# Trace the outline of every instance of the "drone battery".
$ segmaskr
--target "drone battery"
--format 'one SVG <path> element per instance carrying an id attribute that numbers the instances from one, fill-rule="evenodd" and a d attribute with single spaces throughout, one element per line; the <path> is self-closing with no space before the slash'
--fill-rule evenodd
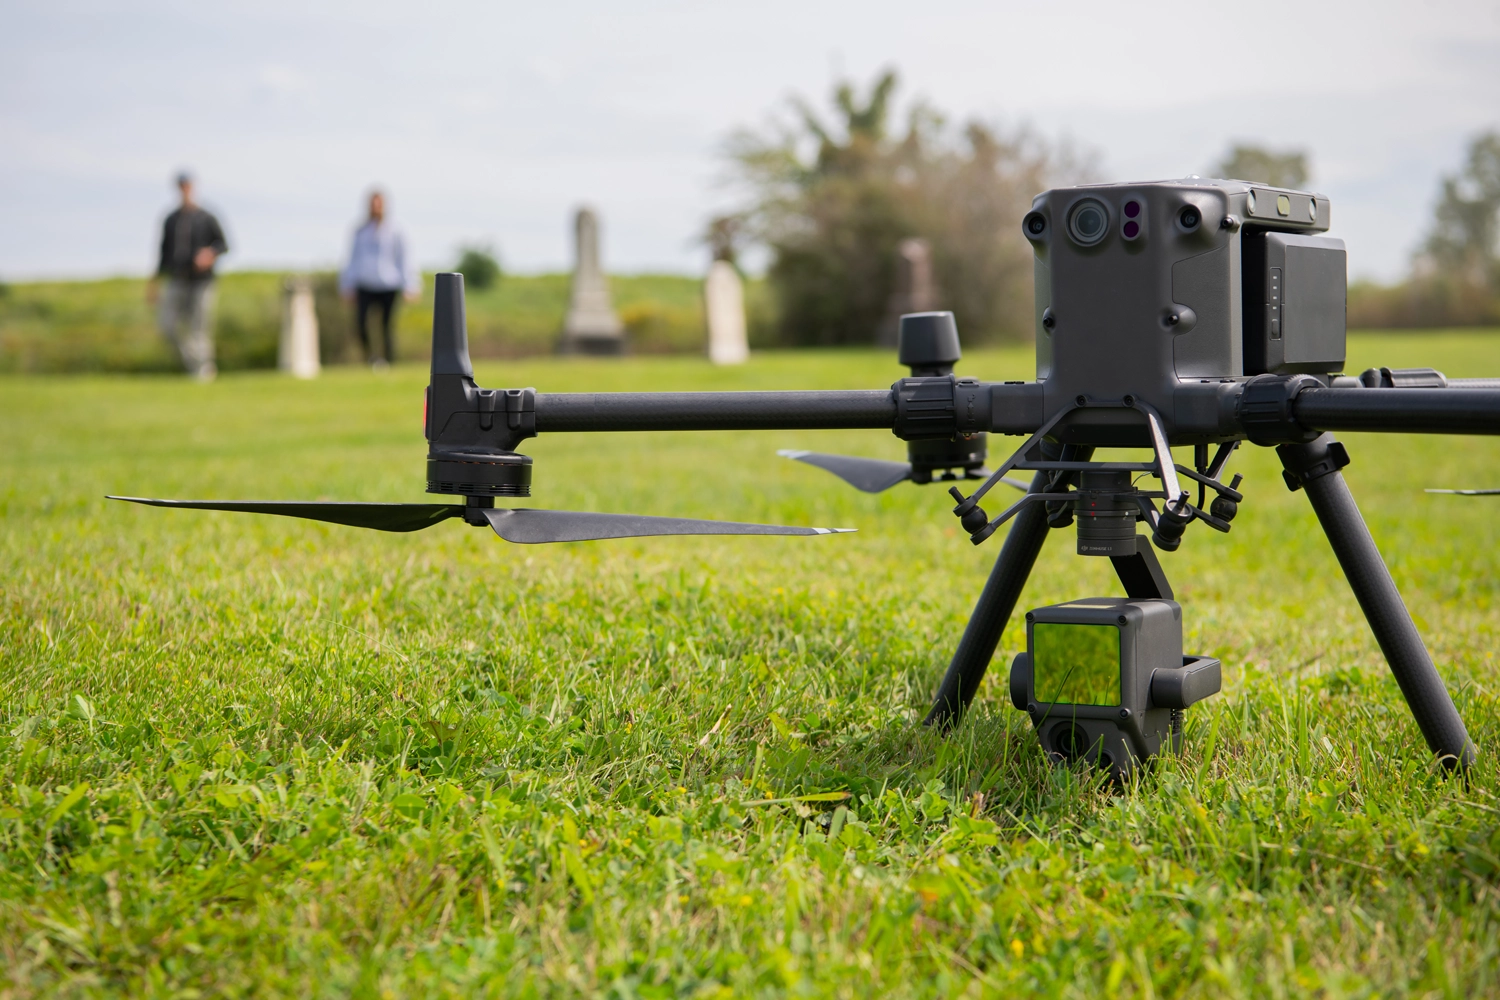
<path id="1" fill-rule="evenodd" d="M 1120 776 L 1167 746 L 1176 749 L 1181 737 L 1181 708 L 1219 691 L 1220 662 L 1206 657 L 1182 656 L 1181 609 L 1175 601 L 1160 599 L 1091 598 L 1035 609 L 1027 614 L 1027 651 L 1016 656 L 1011 675 L 1011 695 L 1014 706 L 1028 712 L 1045 752 L 1057 761 L 1088 760 Z"/>
<path id="2" fill-rule="evenodd" d="M 1342 371 L 1345 362 L 1347 271 L 1345 245 L 1338 239 L 1279 232 L 1247 233 L 1243 241 L 1243 321 L 1246 374 L 1330 374 Z"/>

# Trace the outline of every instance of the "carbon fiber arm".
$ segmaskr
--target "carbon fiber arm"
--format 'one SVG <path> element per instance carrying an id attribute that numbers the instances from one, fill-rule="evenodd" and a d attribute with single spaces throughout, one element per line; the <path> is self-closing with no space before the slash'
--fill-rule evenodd
<path id="1" fill-rule="evenodd" d="M 535 429 L 538 433 L 596 431 L 804 429 L 852 428 L 892 429 L 897 421 L 897 403 L 893 391 L 883 390 L 751 392 L 587 393 L 538 393 L 535 398 Z"/>
<path id="2" fill-rule="evenodd" d="M 1296 421 L 1309 429 L 1321 431 L 1361 431 L 1442 434 L 1500 434 L 1500 388 L 1472 388 L 1461 385 L 1448 388 L 1306 388 L 1296 394 L 1290 410 Z"/>

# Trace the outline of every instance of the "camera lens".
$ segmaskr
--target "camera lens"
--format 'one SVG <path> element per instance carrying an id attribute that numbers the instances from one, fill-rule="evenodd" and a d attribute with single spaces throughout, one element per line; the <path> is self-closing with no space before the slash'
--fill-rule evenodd
<path id="1" fill-rule="evenodd" d="M 1083 246 L 1091 246 L 1101 241 L 1107 232 L 1108 224 L 1108 211 L 1102 203 L 1094 199 L 1084 199 L 1071 210 L 1068 221 L 1069 234 L 1076 243 Z"/>
<path id="2" fill-rule="evenodd" d="M 1139 234 L 1139 224 L 1134 221 L 1127 221 L 1121 230 L 1126 239 L 1135 239 Z"/>
<path id="3" fill-rule="evenodd" d="M 1085 730 L 1076 725 L 1065 724 L 1057 729 L 1054 735 L 1054 748 L 1056 752 L 1070 761 L 1077 760 L 1085 756 L 1091 747 L 1091 743 Z"/>
<path id="4" fill-rule="evenodd" d="M 1315 222 L 1317 219 L 1317 203 L 1315 198 L 1310 200 L 1309 209 L 1309 220 Z"/>
<path id="5" fill-rule="evenodd" d="M 1046 219 L 1039 213 L 1033 212 L 1026 217 L 1025 224 L 1026 231 L 1031 235 L 1038 236 L 1042 234 L 1046 227 Z"/>
<path id="6" fill-rule="evenodd" d="M 1187 206 L 1181 210 L 1178 217 L 1179 223 L 1183 230 L 1190 232 L 1197 229 L 1201 221 L 1201 217 L 1199 212 L 1194 206 Z"/>
<path id="7" fill-rule="evenodd" d="M 1136 218 L 1139 214 L 1140 210 L 1140 206 L 1138 202 L 1132 200 L 1126 202 L 1123 207 L 1123 211 L 1126 217 L 1132 219 Z"/>

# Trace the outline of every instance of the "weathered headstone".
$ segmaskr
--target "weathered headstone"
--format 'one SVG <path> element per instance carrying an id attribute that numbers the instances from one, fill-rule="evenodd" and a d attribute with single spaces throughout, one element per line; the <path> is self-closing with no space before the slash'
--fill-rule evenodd
<path id="1" fill-rule="evenodd" d="M 287 279 L 284 286 L 283 309 L 278 361 L 279 369 L 298 378 L 307 379 L 316 378 L 320 374 L 319 333 L 312 282 L 305 276 L 294 276 Z"/>
<path id="2" fill-rule="evenodd" d="M 575 221 L 575 266 L 573 274 L 569 309 L 564 322 L 561 347 L 564 353 L 619 354 L 624 351 L 624 326 L 612 307 L 607 279 L 600 263 L 598 217 L 592 209 L 585 207 L 578 209 Z"/>
<path id="3" fill-rule="evenodd" d="M 742 279 L 730 261 L 720 259 L 712 263 L 704 284 L 705 311 L 709 336 L 709 359 L 716 364 L 737 364 L 745 362 L 749 355 Z"/>
<path id="4" fill-rule="evenodd" d="M 924 239 L 913 238 L 902 241 L 898 247 L 896 283 L 886 315 L 878 332 L 877 341 L 881 346 L 892 347 L 897 346 L 900 318 L 903 314 L 932 311 L 937 308 L 932 269 L 930 245 Z"/>

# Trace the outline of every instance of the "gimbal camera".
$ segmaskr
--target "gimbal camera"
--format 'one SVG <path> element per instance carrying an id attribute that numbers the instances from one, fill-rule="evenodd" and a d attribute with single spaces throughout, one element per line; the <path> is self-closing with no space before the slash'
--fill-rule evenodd
<path id="1" fill-rule="evenodd" d="M 1160 550 L 1174 551 L 1194 521 L 1227 532 L 1244 497 L 1223 471 L 1240 442 L 1276 447 L 1288 488 L 1305 491 L 1425 738 L 1448 767 L 1467 767 L 1476 752 L 1340 473 L 1350 457 L 1330 431 L 1500 434 L 1500 379 L 1449 380 L 1431 370 L 1371 370 L 1356 378 L 1344 375 L 1346 258 L 1342 242 L 1325 237 L 1331 208 L 1324 196 L 1238 181 L 1194 180 L 1059 188 L 1040 194 L 1020 224 L 1035 253 L 1036 380 L 992 383 L 954 374 L 960 345 L 951 313 L 913 314 L 902 319 L 899 358 L 912 372 L 887 389 L 783 392 L 555 393 L 478 387 L 468 356 L 461 274 L 438 274 L 426 419 L 428 492 L 463 497 L 462 504 L 390 504 L 140 500 L 155 505 L 277 513 L 387 530 L 416 530 L 455 516 L 517 542 L 569 541 L 653 534 L 823 534 L 831 530 L 630 515 L 496 508 L 496 498 L 529 497 L 533 461 L 516 450 L 528 437 L 561 432 L 863 428 L 889 430 L 908 443 L 909 463 L 787 452 L 872 492 L 903 481 L 951 481 L 955 513 L 975 545 L 1012 524 L 925 721 L 950 727 L 974 697 L 1042 545 L 1051 531 L 1075 524 L 1079 555 L 1110 558 L 1128 597 L 1072 601 L 1027 613 L 1027 648 L 1011 667 L 1011 700 L 1030 714 L 1046 753 L 1061 759 L 1089 759 L 1119 775 L 1181 739 L 1183 709 L 1220 689 L 1218 661 L 1182 654 L 1180 608 L 1140 523 Z M 993 515 L 981 504 L 1012 470 L 1032 473 L 1025 495 Z M 988 434 L 1018 435 L 1025 440 L 992 473 L 984 469 Z M 1138 461 L 1095 461 L 1098 448 L 1143 449 Z M 1192 447 L 1192 465 L 1177 464 L 1173 446 Z"/>

